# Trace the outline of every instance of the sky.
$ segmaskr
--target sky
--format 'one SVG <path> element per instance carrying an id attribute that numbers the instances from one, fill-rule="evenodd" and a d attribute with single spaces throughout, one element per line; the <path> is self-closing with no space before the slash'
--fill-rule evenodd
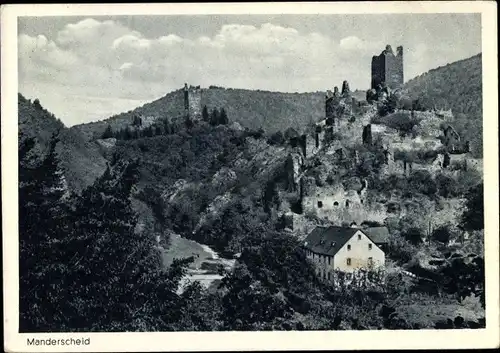
<path id="1" fill-rule="evenodd" d="M 53 17 L 19 17 L 18 22 L 18 58 L 19 92 L 31 99 L 39 98 L 42 105 L 54 114 L 68 126 L 107 118 L 112 115 L 132 109 L 182 87 L 186 83 L 206 87 L 213 85 L 228 87 L 287 92 L 325 91 L 341 85 L 343 80 L 348 80 L 351 89 L 369 89 L 372 55 L 378 55 L 388 43 L 394 50 L 401 44 L 404 48 L 404 69 L 405 81 L 434 68 L 481 53 L 481 25 L 480 14 L 359 14 L 345 15 L 331 14 L 326 15 L 193 15 Z"/>

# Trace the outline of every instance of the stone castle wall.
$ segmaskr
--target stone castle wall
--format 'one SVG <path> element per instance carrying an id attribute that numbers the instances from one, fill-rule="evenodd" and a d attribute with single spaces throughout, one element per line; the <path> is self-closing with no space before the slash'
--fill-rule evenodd
<path id="1" fill-rule="evenodd" d="M 189 86 L 185 83 L 184 92 L 184 106 L 187 118 L 188 117 L 193 121 L 201 119 L 202 112 L 201 101 L 201 90 L 200 86 Z"/>
<path id="2" fill-rule="evenodd" d="M 380 85 L 385 84 L 392 89 L 401 88 L 404 82 L 403 61 L 403 49 L 401 46 L 397 48 L 397 52 L 395 55 L 390 45 L 387 45 L 385 50 L 378 56 L 373 56 L 371 68 L 372 70 L 371 88 L 375 89 Z"/>

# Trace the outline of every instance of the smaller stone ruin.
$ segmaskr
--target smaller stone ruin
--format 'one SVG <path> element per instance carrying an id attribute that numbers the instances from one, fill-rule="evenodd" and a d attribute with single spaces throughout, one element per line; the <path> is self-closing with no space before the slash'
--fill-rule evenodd
<path id="1" fill-rule="evenodd" d="M 347 80 L 344 80 L 342 86 L 342 96 L 345 97 L 350 96 L 350 91 L 349 84 Z"/>

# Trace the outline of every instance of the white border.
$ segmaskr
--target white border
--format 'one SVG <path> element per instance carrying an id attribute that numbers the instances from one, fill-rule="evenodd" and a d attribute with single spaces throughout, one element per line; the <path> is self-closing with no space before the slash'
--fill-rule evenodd
<path id="1" fill-rule="evenodd" d="M 499 327 L 499 283 L 498 164 L 498 107 L 497 34 L 496 1 L 453 1 L 409 2 L 313 3 L 172 4 L 8 5 L 1 7 L 1 64 L 2 90 L 1 100 L 2 194 L 4 302 L 4 349 L 11 352 L 118 351 L 158 351 L 297 350 L 394 349 L 427 349 L 492 348 L 500 346 Z M 18 175 L 17 158 L 17 16 L 42 16 L 188 14 L 283 14 L 442 13 L 473 13 L 482 13 L 483 106 L 485 213 L 486 306 L 486 329 L 478 330 L 353 331 L 275 332 L 208 332 L 140 333 L 44 334 L 18 334 L 18 282 L 17 181 Z M 92 343 L 88 346 L 26 346 L 26 338 L 73 338 L 90 337 Z"/>

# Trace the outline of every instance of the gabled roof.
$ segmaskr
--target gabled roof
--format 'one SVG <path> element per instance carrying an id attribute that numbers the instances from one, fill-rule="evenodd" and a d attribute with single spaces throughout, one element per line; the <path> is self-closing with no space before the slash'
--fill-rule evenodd
<path id="1" fill-rule="evenodd" d="M 311 251 L 315 253 L 331 256 L 334 256 L 354 235 L 357 231 L 362 230 L 357 228 L 336 227 L 333 226 L 329 227 L 317 227 L 308 235 L 304 241 L 304 246 Z"/>
<path id="2" fill-rule="evenodd" d="M 389 233 L 387 227 L 383 226 L 379 227 L 372 227 L 364 228 L 363 231 L 375 244 L 384 244 L 388 243 Z"/>

